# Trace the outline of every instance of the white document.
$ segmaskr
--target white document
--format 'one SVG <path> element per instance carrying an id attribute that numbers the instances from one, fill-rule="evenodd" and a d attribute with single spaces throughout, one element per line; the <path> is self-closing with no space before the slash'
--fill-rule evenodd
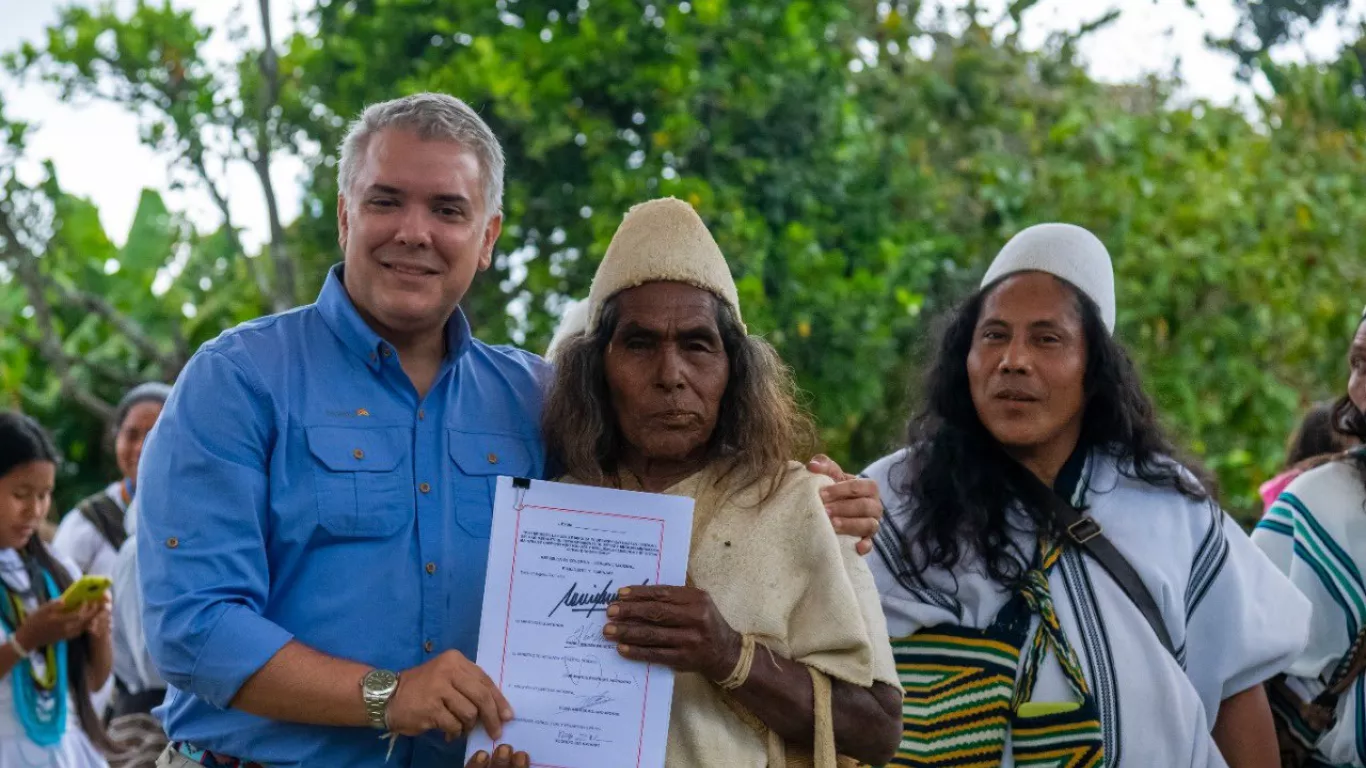
<path id="1" fill-rule="evenodd" d="M 542 481 L 500 477 L 497 485 L 477 661 L 509 700 L 516 718 L 505 726 L 501 741 L 529 754 L 533 765 L 548 768 L 661 768 L 664 764 L 674 677 L 670 668 L 623 659 L 603 633 L 606 609 L 621 587 L 646 584 L 682 585 L 685 581 L 692 526 L 693 500 L 686 497 L 631 492 Z M 481 749 L 491 752 L 496 745 L 480 727 L 470 736 L 466 757 Z"/>

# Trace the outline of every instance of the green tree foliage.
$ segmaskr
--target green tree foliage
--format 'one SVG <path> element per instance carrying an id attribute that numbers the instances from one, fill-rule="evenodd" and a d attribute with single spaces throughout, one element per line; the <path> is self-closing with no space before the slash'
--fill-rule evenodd
<path id="1" fill-rule="evenodd" d="M 1320 22 L 1330 11 L 1346 9 L 1350 0 L 1235 0 L 1241 18 L 1230 39 L 1218 41 L 1218 45 L 1227 49 L 1239 58 L 1247 74 L 1259 59 L 1264 60 L 1269 51 L 1276 46 L 1298 38 L 1309 27 Z"/>
<path id="2" fill-rule="evenodd" d="M 278 147 L 295 152 L 305 136 L 285 131 L 281 115 L 298 107 L 289 100 L 299 92 L 282 73 L 270 40 L 268 0 L 260 1 L 261 18 L 266 20 L 266 46 L 259 50 L 247 46 L 248 29 L 240 24 L 227 31 L 231 41 L 241 49 L 241 59 L 226 64 L 210 60 L 203 51 L 214 30 L 196 26 L 189 10 L 176 10 L 168 0 L 157 3 L 138 0 L 130 12 L 121 15 L 110 2 L 94 9 L 75 4 L 61 9 L 58 22 L 48 29 L 44 46 L 26 44 L 5 59 L 9 69 L 25 78 L 38 78 L 56 87 L 64 99 L 97 99 L 119 104 L 142 118 L 142 142 L 166 156 L 174 168 L 185 172 L 210 195 L 224 217 L 223 235 L 237 258 L 249 256 L 232 225 L 226 190 L 222 189 L 221 172 L 229 163 L 246 162 L 255 171 L 269 216 L 270 236 L 265 259 L 245 261 L 258 290 L 263 308 L 281 311 L 297 303 L 295 260 L 289 252 L 270 169 L 272 151 Z"/>
<path id="3" fill-rule="evenodd" d="M 915 327 L 921 287 L 933 261 L 904 257 L 904 244 L 920 241 L 918 225 L 906 232 L 886 206 L 885 175 L 871 151 L 869 120 L 860 113 L 850 69 L 856 16 L 843 2 L 739 3 L 704 0 L 693 3 L 438 2 L 419 9 L 393 2 L 327 4 L 317 11 L 318 32 L 299 39 L 291 52 L 330 114 L 343 116 L 396 93 L 429 88 L 457 93 L 481 110 L 508 152 L 508 227 L 496 276 L 482 279 L 465 305 L 484 338 L 522 340 L 540 349 L 565 298 L 581 298 L 612 233 L 628 206 L 654 196 L 673 195 L 691 201 L 705 215 L 735 270 L 750 326 L 767 333 L 801 375 L 831 451 L 847 456 L 850 443 L 892 390 L 902 390 L 900 345 Z M 323 165 L 312 188 L 319 193 L 315 231 L 320 249 L 334 240 L 334 168 Z M 860 453 L 871 456 L 886 439 L 880 433 Z M 355 76 L 361 71 L 391 71 L 389 80 Z M 336 146 L 340 123 L 321 143 Z M 506 312 L 510 297 L 520 312 Z"/>
<path id="4" fill-rule="evenodd" d="M 63 192 L 50 164 L 37 185 L 26 185 L 17 174 L 25 126 L 5 121 L 0 103 L 0 136 L 8 139 L 0 156 L 0 342 L 0 407 L 24 409 L 54 432 L 68 461 L 58 499 L 61 510 L 117 474 L 106 446 L 112 405 L 129 387 L 146 380 L 172 381 L 194 348 L 223 329 L 258 314 L 259 300 L 250 287 L 243 260 L 235 258 L 222 232 L 202 237 L 166 208 L 159 193 L 144 191 L 122 248 L 112 244 L 91 201 Z"/>
<path id="5" fill-rule="evenodd" d="M 925 19 L 917 3 L 588 0 L 331 0 L 315 7 L 277 54 L 247 49 L 229 74 L 205 75 L 184 99 L 153 105 L 168 159 L 193 165 L 194 126 L 238 125 L 226 154 L 255 162 L 261 145 L 298 153 L 313 167 L 302 216 L 273 240 L 296 268 L 299 297 L 317 290 L 326 265 L 335 260 L 336 148 L 350 119 L 367 104 L 418 90 L 450 91 L 476 106 L 503 140 L 508 155 L 507 223 L 494 269 L 479 278 L 464 305 L 481 337 L 542 349 L 565 302 L 582 296 L 621 215 L 632 203 L 664 194 L 689 200 L 701 211 L 733 265 L 750 328 L 768 337 L 795 369 L 830 453 L 853 469 L 897 445 L 911 405 L 915 380 L 933 346 L 931 319 L 970 291 L 994 252 L 1016 231 L 1043 220 L 1071 221 L 1092 228 L 1111 246 L 1119 278 L 1120 337 L 1132 350 L 1179 441 L 1217 470 L 1230 507 L 1255 513 L 1255 485 L 1278 469 L 1284 439 L 1305 404 L 1343 389 L 1345 343 L 1366 288 L 1357 234 L 1366 222 L 1366 164 L 1352 50 L 1331 66 L 1269 68 L 1277 93 L 1252 114 L 1171 99 L 1176 83 L 1156 79 L 1120 87 L 1093 82 L 1075 59 L 1076 41 L 1111 15 L 1029 51 L 1013 32 L 1033 2 L 1016 2 L 997 20 L 975 9 Z M 139 3 L 133 12 L 62 17 L 83 31 L 54 30 L 46 45 L 23 50 L 14 65 L 92 96 L 170 83 L 163 46 L 132 44 L 133 28 L 161 24 L 189 61 L 207 32 L 182 25 L 173 10 Z M 151 296 L 122 306 L 145 323 L 168 322 L 187 346 L 274 301 L 251 276 L 271 259 L 247 259 L 230 226 L 205 238 L 171 216 L 170 246 L 141 249 L 135 261 L 162 270 L 182 252 L 192 255 L 176 286 L 193 290 L 204 267 L 214 289 L 201 295 Z M 60 228 L 51 242 L 89 256 L 69 264 L 30 248 L 52 278 L 89 291 L 114 279 L 138 286 L 128 265 L 107 276 L 98 245 L 64 245 Z M 27 360 L 21 400 L 70 398 L 52 383 L 61 372 L 30 345 L 0 343 L 0 361 Z M 27 312 L 25 300 L 9 300 L 10 312 Z M 193 320 L 182 317 L 182 303 L 199 308 Z M 91 375 L 79 359 L 72 376 Z"/>

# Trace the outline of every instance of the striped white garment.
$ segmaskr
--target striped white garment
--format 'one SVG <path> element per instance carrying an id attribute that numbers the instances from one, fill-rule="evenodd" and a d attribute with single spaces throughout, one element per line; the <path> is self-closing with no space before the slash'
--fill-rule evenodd
<path id="1" fill-rule="evenodd" d="M 1356 468 L 1348 462 L 1336 461 L 1310 471 L 1293 480 L 1267 512 L 1253 534 L 1253 540 L 1311 601 L 1313 609 L 1308 645 L 1290 667 L 1288 685 L 1307 701 L 1324 689 L 1319 675 L 1328 675 L 1347 652 L 1352 640 L 1366 623 L 1366 504 L 1366 489 Z M 1366 767 L 1366 692 L 1359 678 L 1338 701 L 1337 725 L 1322 737 L 1316 748 L 1325 761 L 1337 765 Z"/>
<path id="2" fill-rule="evenodd" d="M 106 755 L 110 768 L 150 768 L 156 764 L 157 759 L 167 746 L 168 741 L 159 721 L 153 715 L 138 713 L 114 718 L 109 725 L 108 734 L 116 746 L 115 750 Z"/>
<path id="3" fill-rule="evenodd" d="M 1178 653 L 1169 655 L 1137 607 L 1096 561 L 1070 548 L 1050 574 L 1049 585 L 1062 628 L 1078 655 L 1099 709 L 1108 768 L 1221 768 L 1226 765 L 1210 735 L 1221 701 L 1261 683 L 1286 668 L 1303 647 L 1309 618 L 1309 603 L 1252 544 L 1246 534 L 1215 503 L 1193 501 L 1172 490 L 1152 486 L 1119 473 L 1115 458 L 1097 449 L 1087 456 L 1071 499 L 1077 507 L 1087 506 L 1115 547 L 1127 558 L 1156 600 Z M 887 514 L 869 559 L 893 639 L 941 624 L 987 627 L 1009 598 L 1008 593 L 984 575 L 978 562 L 916 574 L 907 564 L 903 539 L 914 518 L 900 491 L 906 481 L 905 451 L 878 460 L 864 473 L 879 484 Z M 1041 666 L 1033 699 L 1038 702 L 1072 701 L 1073 697 L 1057 659 L 1050 654 Z M 1021 534 L 1016 542 L 1022 551 L 1033 551 L 1033 535 Z M 1015 765 L 1008 749 L 1003 768 Z"/>

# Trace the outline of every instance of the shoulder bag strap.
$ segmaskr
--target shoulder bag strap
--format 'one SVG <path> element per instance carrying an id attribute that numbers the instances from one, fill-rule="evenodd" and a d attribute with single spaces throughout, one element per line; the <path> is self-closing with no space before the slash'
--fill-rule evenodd
<path id="1" fill-rule="evenodd" d="M 1328 705 L 1334 709 L 1338 699 L 1366 669 L 1366 628 L 1363 628 L 1354 639 L 1353 645 L 1339 663 L 1329 680 L 1324 691 L 1315 699 L 1315 703 Z"/>
<path id="2" fill-rule="evenodd" d="M 97 530 L 101 535 L 115 550 L 119 549 L 127 538 L 124 520 L 124 511 L 106 495 L 101 493 L 83 500 L 78 506 L 78 510 Z"/>
<path id="3" fill-rule="evenodd" d="M 1068 504 L 1049 488 L 1047 493 L 1041 495 L 1048 501 L 1056 518 L 1070 541 L 1091 556 L 1116 582 L 1142 614 L 1165 649 L 1175 658 L 1176 652 L 1157 603 L 1138 574 L 1127 560 L 1104 535 L 1102 527 L 1097 521 Z"/>

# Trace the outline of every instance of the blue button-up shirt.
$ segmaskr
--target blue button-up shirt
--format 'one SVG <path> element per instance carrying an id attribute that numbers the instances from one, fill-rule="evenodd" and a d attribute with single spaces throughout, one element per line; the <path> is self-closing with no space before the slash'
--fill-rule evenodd
<path id="1" fill-rule="evenodd" d="M 146 633 L 152 657 L 171 688 L 160 714 L 171 738 L 224 754 L 278 766 L 380 766 L 388 744 L 374 730 L 319 727 L 270 721 L 227 707 L 242 685 L 291 639 L 328 654 L 391 670 L 409 669 L 450 648 L 475 658 L 496 475 L 542 477 L 545 467 L 539 423 L 547 365 L 533 354 L 472 340 L 464 315 L 457 310 L 447 326 L 448 354 L 428 394 L 420 399 L 393 349 L 360 319 L 334 267 L 315 304 L 241 325 L 203 346 L 184 370 L 144 451 L 138 485 L 141 514 L 137 537 Z M 463 745 L 432 735 L 400 741 L 388 765 L 441 768 L 459 764 Z"/>

